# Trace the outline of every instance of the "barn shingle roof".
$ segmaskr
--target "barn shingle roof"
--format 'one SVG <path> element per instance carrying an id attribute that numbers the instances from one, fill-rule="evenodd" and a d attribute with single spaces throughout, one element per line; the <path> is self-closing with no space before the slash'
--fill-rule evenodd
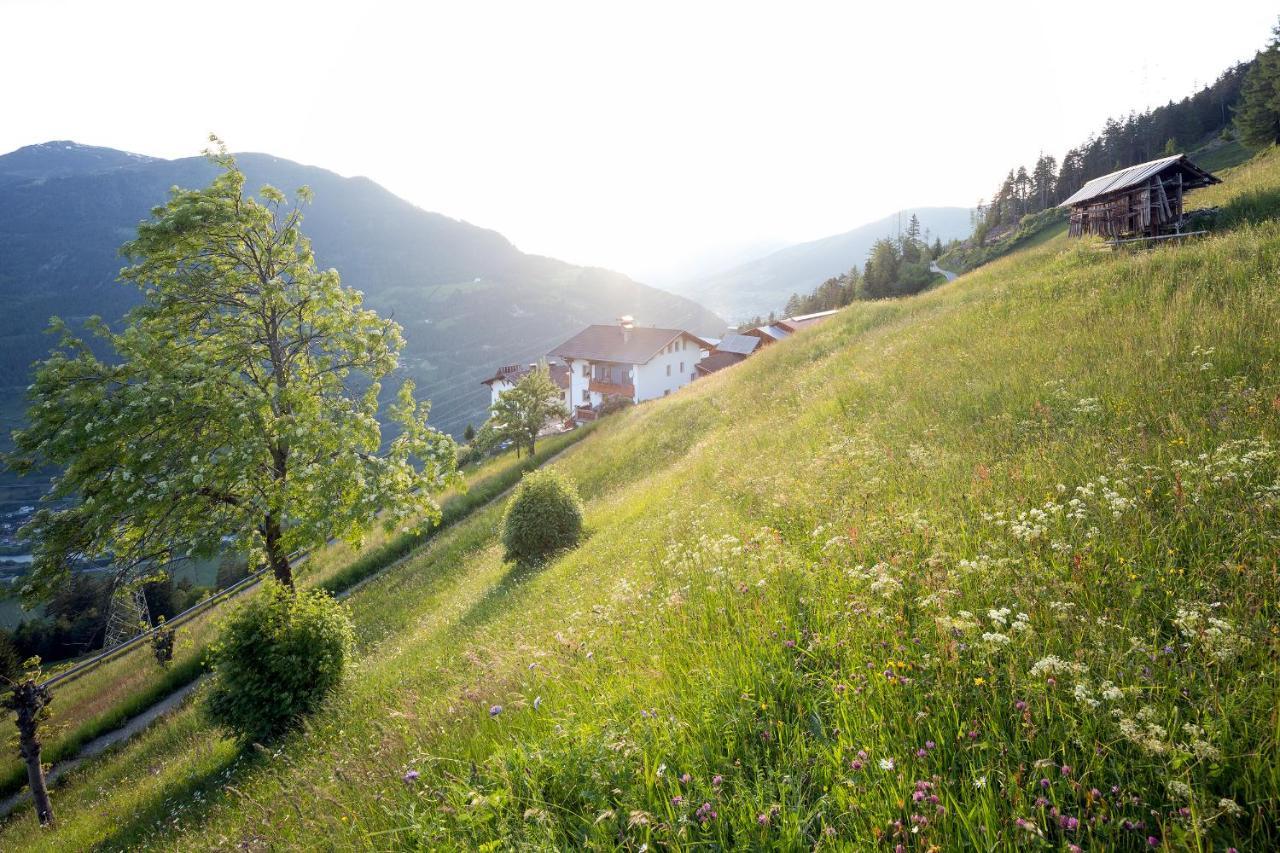
<path id="1" fill-rule="evenodd" d="M 1141 184 L 1153 176 L 1171 168 L 1178 168 L 1184 173 L 1184 189 L 1192 189 L 1220 182 L 1217 177 L 1195 165 L 1183 153 L 1131 166 L 1091 180 L 1058 206 L 1069 207 L 1128 189 Z"/>
<path id="2" fill-rule="evenodd" d="M 729 333 L 714 346 L 714 352 L 721 352 L 747 355 L 751 353 L 762 343 L 757 336 Z"/>

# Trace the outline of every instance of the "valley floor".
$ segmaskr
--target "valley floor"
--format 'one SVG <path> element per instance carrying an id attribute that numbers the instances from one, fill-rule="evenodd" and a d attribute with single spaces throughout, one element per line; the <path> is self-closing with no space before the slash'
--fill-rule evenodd
<path id="1" fill-rule="evenodd" d="M 1202 200 L 1222 207 L 1231 231 L 1191 244 L 1114 255 L 1054 238 L 915 298 L 851 306 L 833 320 L 667 398 L 608 419 L 554 464 L 577 481 L 588 506 L 589 541 L 540 569 L 521 572 L 501 562 L 495 505 L 450 528 L 352 601 L 362 656 L 346 687 L 293 738 L 241 754 L 189 705 L 111 756 L 86 764 L 54 792 L 58 826 L 44 832 L 25 814 L 0 830 L 1 849 L 347 849 L 650 848 L 1115 849 L 1273 849 L 1280 844 L 1279 664 L 1280 424 L 1280 158 L 1271 153 L 1239 168 Z"/>

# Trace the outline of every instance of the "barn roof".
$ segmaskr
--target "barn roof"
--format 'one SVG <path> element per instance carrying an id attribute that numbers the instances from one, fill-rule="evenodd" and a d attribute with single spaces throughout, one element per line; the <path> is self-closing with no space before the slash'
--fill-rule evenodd
<path id="1" fill-rule="evenodd" d="M 688 337 L 701 347 L 709 346 L 702 339 L 684 330 L 643 327 L 635 327 L 625 330 L 617 325 L 592 325 L 551 351 L 549 355 L 556 357 L 635 364 L 645 364 L 669 344 L 682 337 Z"/>
<path id="2" fill-rule="evenodd" d="M 716 351 L 695 365 L 696 372 L 701 375 L 708 375 L 745 360 L 747 356 L 743 354 L 729 351 Z"/>
<path id="3" fill-rule="evenodd" d="M 1184 188 L 1191 189 L 1221 182 L 1215 176 L 1197 166 L 1182 153 L 1139 164 L 1090 180 L 1079 190 L 1058 206 L 1069 207 L 1129 189 L 1170 168 L 1178 168 L 1184 173 Z"/>
<path id="4" fill-rule="evenodd" d="M 760 338 L 750 335 L 729 333 L 717 343 L 714 349 L 716 351 L 746 355 L 751 353 L 761 342 Z"/>

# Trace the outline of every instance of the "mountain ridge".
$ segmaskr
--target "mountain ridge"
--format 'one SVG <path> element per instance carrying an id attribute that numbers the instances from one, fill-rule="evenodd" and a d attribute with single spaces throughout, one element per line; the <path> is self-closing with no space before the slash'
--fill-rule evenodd
<path id="1" fill-rule="evenodd" d="M 911 213 L 919 216 L 921 226 L 944 241 L 967 236 L 971 229 L 970 209 L 961 207 L 923 207 L 902 210 L 841 233 L 787 246 L 768 254 L 713 274 L 688 279 L 673 286 L 672 290 L 700 302 L 717 313 L 733 321 L 781 310 L 790 295 L 809 292 L 828 278 L 842 274 L 854 266 L 861 267 L 875 240 L 896 233 L 900 218 L 903 229 Z"/>
<path id="2" fill-rule="evenodd" d="M 363 291 L 369 306 L 398 320 L 405 327 L 404 374 L 418 381 L 420 395 L 433 400 L 433 422 L 453 434 L 484 418 L 489 394 L 479 382 L 496 364 L 532 361 L 583 325 L 630 313 L 644 324 L 685 326 L 708 334 L 723 328 L 722 320 L 689 299 L 647 286 L 615 271 L 524 253 L 499 232 L 422 208 L 364 176 L 349 177 L 261 152 L 236 154 L 250 193 L 266 182 L 288 192 L 308 184 L 316 196 L 305 212 L 303 230 L 313 243 L 320 266 L 337 268 L 347 285 Z M 54 314 L 76 323 L 95 313 L 114 323 L 139 299 L 136 291 L 115 281 L 124 261 L 116 253 L 154 206 L 163 203 L 171 187 L 207 185 L 217 168 L 204 157 L 162 159 L 63 140 L 23 147 L 0 157 L 0 297 L 12 308 L 0 317 L 0 408 L 12 413 L 31 362 L 46 355 L 52 342 L 43 331 Z"/>

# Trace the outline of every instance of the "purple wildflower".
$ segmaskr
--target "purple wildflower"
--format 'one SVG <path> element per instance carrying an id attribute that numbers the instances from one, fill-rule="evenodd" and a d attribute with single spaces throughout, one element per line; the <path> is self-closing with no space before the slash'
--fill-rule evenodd
<path id="1" fill-rule="evenodd" d="M 931 750 L 936 749 L 936 743 L 931 740 L 927 740 L 925 745 L 926 749 Z"/>
<path id="2" fill-rule="evenodd" d="M 503 706 L 499 704 L 495 704 L 489 708 L 489 717 L 495 717 L 502 713 L 503 709 Z"/>
<path id="3" fill-rule="evenodd" d="M 709 802 L 704 802 L 697 810 L 695 815 L 701 824 L 705 824 L 717 817 L 717 813 L 713 809 Z"/>
<path id="4" fill-rule="evenodd" d="M 770 819 L 769 815 L 766 813 L 760 813 L 757 817 L 757 822 L 760 826 L 764 827 L 769 825 Z"/>
<path id="5" fill-rule="evenodd" d="M 711 781 L 713 787 L 718 788 L 722 785 L 723 781 L 723 776 L 718 774 L 714 775 Z"/>
<path id="6" fill-rule="evenodd" d="M 675 795 L 671 800 L 672 805 L 678 807 L 683 803 L 683 797 L 680 795 Z"/>
<path id="7" fill-rule="evenodd" d="M 691 780 L 691 776 L 686 772 L 680 776 L 680 782 L 684 784 L 688 784 Z"/>
<path id="8" fill-rule="evenodd" d="M 1060 769 L 1061 775 L 1066 776 L 1070 776 L 1072 773 L 1072 768 L 1068 765 L 1062 765 Z"/>
<path id="9" fill-rule="evenodd" d="M 411 784 L 417 781 L 420 777 L 419 771 L 415 770 L 408 770 L 403 776 L 403 781 L 407 784 Z"/>

